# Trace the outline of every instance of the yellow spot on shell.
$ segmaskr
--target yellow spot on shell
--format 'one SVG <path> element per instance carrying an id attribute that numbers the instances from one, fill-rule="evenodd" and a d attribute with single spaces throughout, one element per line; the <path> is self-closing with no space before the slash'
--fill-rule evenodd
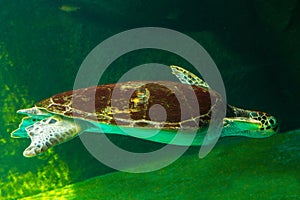
<path id="1" fill-rule="evenodd" d="M 133 98 L 135 99 L 131 99 L 131 103 L 132 102 L 136 105 L 140 102 L 142 102 L 137 98 Z"/>

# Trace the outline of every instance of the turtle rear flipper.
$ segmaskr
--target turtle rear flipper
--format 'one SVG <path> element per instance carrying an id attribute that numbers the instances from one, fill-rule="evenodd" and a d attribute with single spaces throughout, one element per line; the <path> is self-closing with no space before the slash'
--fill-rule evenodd
<path id="1" fill-rule="evenodd" d="M 22 114 L 30 116 L 39 117 L 37 116 L 47 117 L 51 116 L 51 114 L 40 109 L 36 107 L 31 107 L 33 108 L 26 109 L 22 109 L 17 111 L 18 114 Z"/>
<path id="2" fill-rule="evenodd" d="M 36 115 L 38 116 L 31 116 L 33 117 L 29 116 L 29 117 L 27 116 L 23 118 L 21 123 L 19 124 L 19 128 L 15 130 L 11 133 L 11 137 L 16 138 L 29 138 L 29 137 L 25 129 L 30 126 L 39 121 L 44 119 L 46 117 L 42 116 Z"/>
<path id="3" fill-rule="evenodd" d="M 71 120 L 67 119 L 57 116 L 53 116 L 48 118 L 47 118 L 33 124 L 25 129 L 29 136 L 31 140 L 31 144 L 24 150 L 23 155 L 26 157 L 32 157 L 44 152 L 51 147 L 62 143 L 70 140 L 77 136 L 80 131 L 80 127 Z"/>
<path id="4" fill-rule="evenodd" d="M 30 126 L 37 122 L 42 120 L 46 118 L 51 116 L 51 114 L 47 112 L 39 110 L 38 108 L 35 107 L 27 109 L 22 109 L 17 111 L 18 114 L 23 114 L 28 115 L 24 117 L 19 125 L 18 129 L 14 130 L 11 134 L 11 137 L 16 138 L 27 138 L 29 137 L 25 129 Z"/>

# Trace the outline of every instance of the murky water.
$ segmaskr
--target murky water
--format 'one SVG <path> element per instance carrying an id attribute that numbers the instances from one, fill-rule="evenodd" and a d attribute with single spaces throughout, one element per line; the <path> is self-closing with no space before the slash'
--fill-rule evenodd
<path id="1" fill-rule="evenodd" d="M 299 147 L 300 131 L 286 132 L 299 129 L 299 66 L 300 41 L 298 36 L 300 31 L 299 20 L 299 5 L 292 0 L 279 7 L 275 3 L 268 5 L 262 1 L 240 5 L 236 0 L 228 4 L 208 2 L 186 4 L 175 1 L 154 1 L 153 5 L 140 1 L 112 1 L 108 2 L 83 0 L 77 1 L 14 1 L 2 0 L 0 10 L 0 111 L 0 198 L 5 199 L 37 198 L 84 199 L 219 199 L 300 199 L 300 173 L 297 169 L 300 162 Z M 77 72 L 83 60 L 94 47 L 109 37 L 126 30 L 145 26 L 153 26 L 169 28 L 182 32 L 200 43 L 209 53 L 217 65 L 223 78 L 229 103 L 240 107 L 264 111 L 276 116 L 281 121 L 281 133 L 267 139 L 231 138 L 222 138 L 211 153 L 204 159 L 198 159 L 198 148 L 191 148 L 184 156 L 167 168 L 145 174 L 129 174 L 115 171 L 101 163 L 88 153 L 79 138 L 51 149 L 41 156 L 30 158 L 23 157 L 22 152 L 29 144 L 29 139 L 12 139 L 9 132 L 17 128 L 22 116 L 15 114 L 18 109 L 31 107 L 35 102 L 64 91 L 72 90 Z M 149 63 L 175 64 L 192 70 L 192 66 L 185 59 L 168 52 L 150 49 L 144 49 L 126 54 L 114 61 L 101 78 L 100 83 L 114 83 L 126 72 L 138 65 Z M 111 136 L 112 140 L 119 145 L 137 152 L 153 151 L 163 145 L 122 136 Z"/>

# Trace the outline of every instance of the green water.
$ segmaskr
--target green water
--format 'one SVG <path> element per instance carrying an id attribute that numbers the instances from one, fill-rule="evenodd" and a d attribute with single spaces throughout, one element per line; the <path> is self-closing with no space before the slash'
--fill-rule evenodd
<path id="1" fill-rule="evenodd" d="M 0 0 L 0 105 L 0 199 L 7 199 L 75 199 L 270 199 L 300 199 L 300 173 L 298 167 L 300 162 L 299 147 L 300 131 L 286 132 L 299 129 L 300 122 L 299 115 L 300 106 L 299 102 L 300 46 L 299 34 L 300 30 L 300 7 L 297 0 L 289 0 L 282 4 L 275 0 L 266 2 L 258 0 L 241 4 L 237 0 L 226 3 L 222 1 L 160 1 L 156 0 L 151 4 L 144 1 L 58 1 L 18 1 Z M 31 107 L 34 103 L 57 93 L 72 89 L 79 66 L 87 55 L 94 47 L 107 38 L 125 30 L 147 26 L 154 26 L 174 29 L 188 35 L 201 44 L 209 53 L 217 65 L 222 75 L 226 89 L 228 103 L 241 107 L 265 111 L 277 117 L 281 123 L 281 133 L 267 139 L 227 138 L 220 140 L 212 152 L 202 160 L 198 158 L 198 148 L 192 148 L 176 162 L 166 168 L 146 174 L 130 174 L 116 171 L 99 162 L 89 154 L 78 138 L 50 150 L 42 156 L 29 159 L 22 156 L 22 152 L 29 144 L 29 139 L 10 139 L 10 132 L 17 128 L 22 116 L 16 115 L 16 110 Z M 115 61 L 107 70 L 99 83 L 114 83 L 127 71 L 135 66 L 151 62 L 180 65 L 192 70 L 191 66 L 186 60 L 167 52 L 155 50 L 141 50 L 126 54 Z M 121 136 L 111 136 L 113 141 L 124 148 L 137 152 L 153 151 L 163 145 Z"/>

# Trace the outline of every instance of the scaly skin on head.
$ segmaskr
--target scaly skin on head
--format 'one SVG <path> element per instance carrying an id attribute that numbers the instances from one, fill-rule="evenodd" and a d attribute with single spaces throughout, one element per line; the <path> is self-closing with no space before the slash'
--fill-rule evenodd
<path id="1" fill-rule="evenodd" d="M 274 134 L 278 132 L 279 128 L 279 124 L 275 117 L 263 112 L 259 111 L 255 111 L 242 109 L 229 105 L 227 107 L 227 113 L 226 117 L 230 118 L 234 121 L 234 118 L 241 118 L 245 119 L 244 122 L 254 123 L 253 124 L 253 125 L 257 124 L 257 130 L 253 131 L 253 134 L 249 133 L 249 135 L 246 134 L 246 131 L 244 136 L 255 137 L 267 137 Z"/>

